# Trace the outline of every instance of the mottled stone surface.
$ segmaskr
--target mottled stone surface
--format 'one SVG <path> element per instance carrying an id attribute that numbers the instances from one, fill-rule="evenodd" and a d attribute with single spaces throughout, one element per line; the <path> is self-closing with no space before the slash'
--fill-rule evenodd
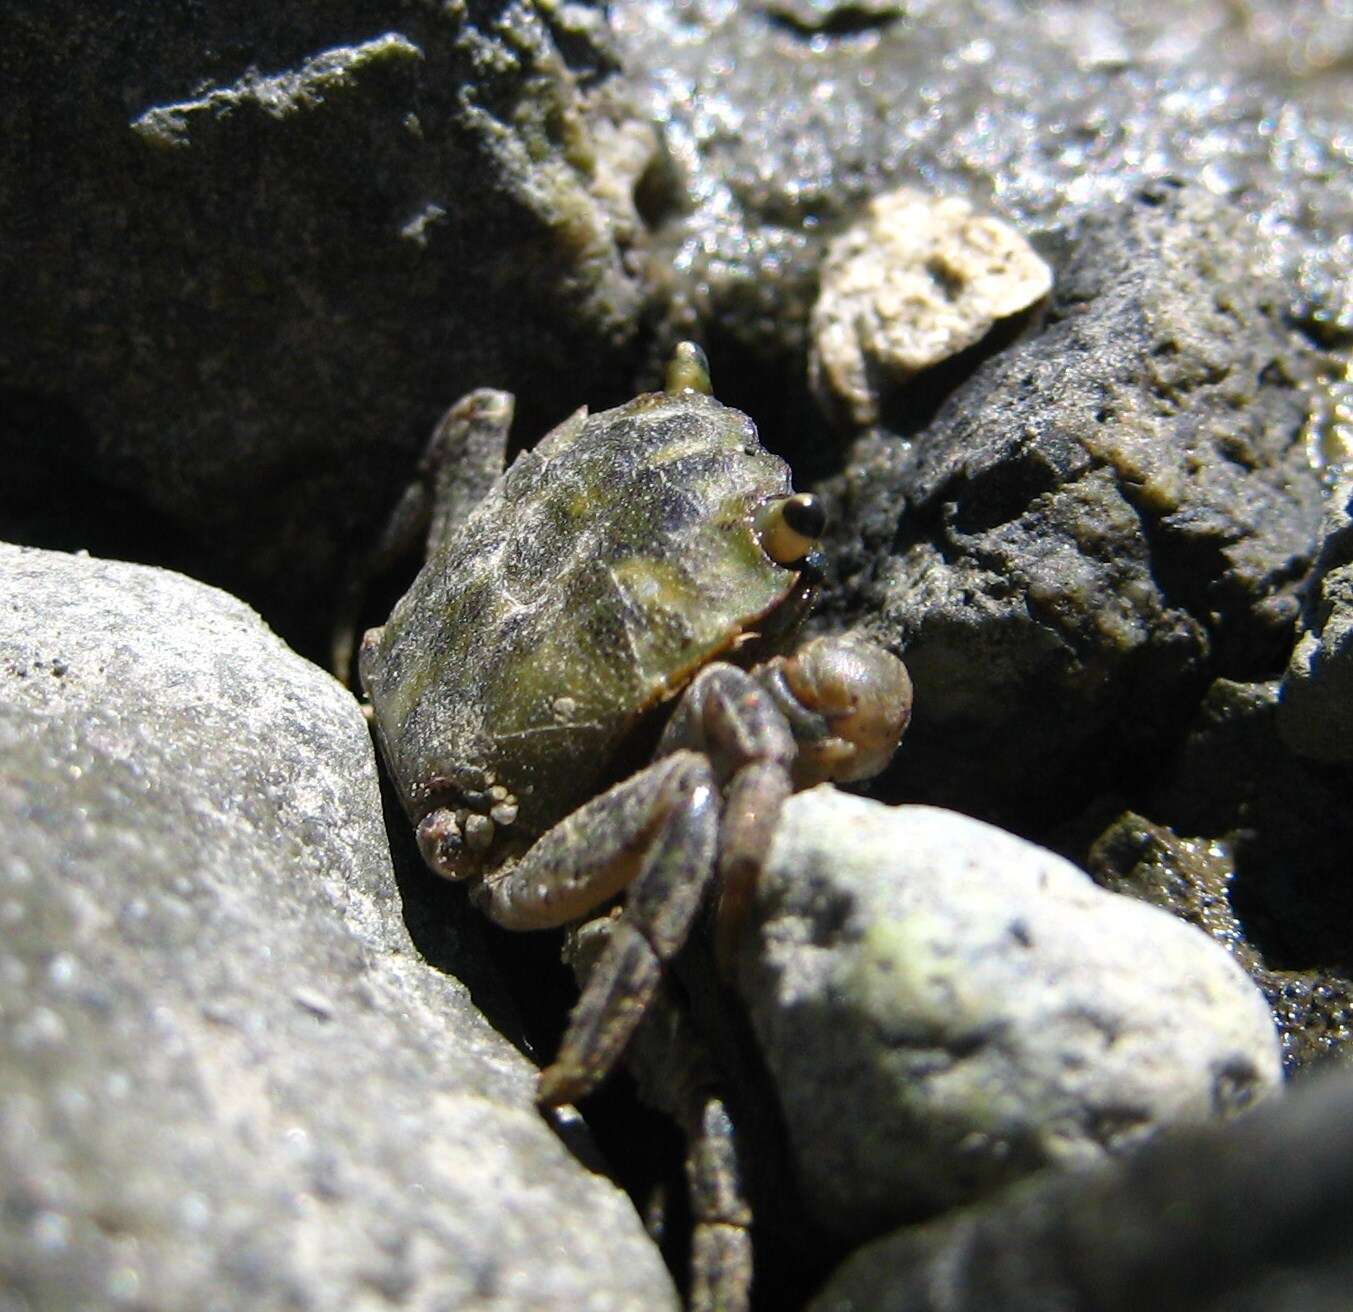
<path id="1" fill-rule="evenodd" d="M 627 395 L 623 368 L 649 298 L 636 266 L 643 234 L 629 195 L 654 148 L 653 132 L 631 112 L 599 8 L 529 3 L 301 5 L 267 12 L 238 0 L 207 6 L 141 3 L 64 9 L 25 0 L 9 7 L 0 86 L 9 130 L 0 144 L 0 271 L 7 309 L 0 327 L 0 447 L 8 472 L 0 498 L 0 537 L 174 564 L 247 595 L 293 638 L 320 639 L 346 554 L 366 545 L 442 408 L 472 386 L 512 383 L 527 431 L 538 434 L 582 401 Z"/>
<path id="2" fill-rule="evenodd" d="M 391 871 L 368 732 L 349 693 L 286 649 L 243 604 L 183 577 L 139 567 L 4 546 L 0 551 L 6 598 L 0 623 L 0 1209 L 0 1302 L 17 1308 L 582 1307 L 649 1309 L 675 1303 L 668 1277 L 625 1195 L 573 1158 L 532 1107 L 533 1069 L 480 1015 L 463 984 L 429 966 L 409 941 Z M 478 969 L 472 928 L 444 926 L 440 946 L 471 979 Z"/>
<path id="3" fill-rule="evenodd" d="M 741 960 L 740 984 L 781 1101 L 808 1208 L 827 1229 L 856 1237 L 974 1200 L 1042 1166 L 1083 1167 L 1130 1151 L 1169 1125 L 1233 1115 L 1276 1087 L 1281 1076 L 1277 1040 L 1264 1000 L 1234 961 L 1205 936 L 1141 902 L 1104 893 L 1069 862 L 979 821 L 929 807 L 888 808 L 823 787 L 796 796 L 786 806 L 757 891 L 754 937 Z"/>
<path id="4" fill-rule="evenodd" d="M 1235 1123 L 1166 1137 L 1115 1169 L 1035 1179 L 988 1204 L 919 1230 L 904 1231 L 858 1250 L 810 1304 L 812 1312 L 991 1312 L 1041 1312 L 1057 1306 L 1091 1312 L 1132 1312 L 1147 1307 L 1165 1312 L 1344 1312 L 1353 1277 L 1348 1235 L 1353 1223 L 1353 1077 L 1343 1072 L 1270 1101 Z"/>
<path id="5" fill-rule="evenodd" d="M 916 716 L 899 770 L 908 795 L 990 815 L 1080 806 L 1116 772 L 1175 736 L 1210 672 L 1239 677 L 1275 675 L 1287 659 L 1324 494 L 1304 444 L 1314 355 L 1288 324 L 1283 287 L 1262 275 L 1260 253 L 1243 218 L 1202 191 L 1167 187 L 1142 193 L 1121 213 L 1090 222 L 1057 276 L 1042 332 L 987 361 L 924 428 L 912 433 L 880 431 L 859 440 L 832 491 L 841 531 L 842 586 L 828 594 L 828 604 L 904 653 L 916 685 Z"/>
<path id="6" fill-rule="evenodd" d="M 1353 813 L 1348 806 L 1349 768 L 1313 762 L 1291 752 L 1281 733 L 1281 698 L 1279 681 L 1247 682 L 1216 680 L 1186 725 L 1179 748 L 1160 762 L 1143 791 L 1139 811 L 1160 827 L 1154 834 L 1176 852 L 1183 841 L 1219 843 L 1226 867 L 1225 898 L 1243 940 L 1230 939 L 1231 948 L 1263 966 L 1256 979 L 1270 996 L 1282 1030 L 1288 1063 L 1293 1069 L 1348 1054 L 1353 1032 L 1353 950 L 1348 929 L 1353 922 L 1353 887 L 1348 878 L 1349 854 L 1353 849 Z M 1175 909 L 1190 918 L 1200 896 L 1207 899 L 1208 873 L 1161 851 L 1149 832 L 1143 847 L 1109 825 L 1092 860 L 1102 872 L 1113 866 L 1139 887 L 1159 855 L 1188 888 Z"/>

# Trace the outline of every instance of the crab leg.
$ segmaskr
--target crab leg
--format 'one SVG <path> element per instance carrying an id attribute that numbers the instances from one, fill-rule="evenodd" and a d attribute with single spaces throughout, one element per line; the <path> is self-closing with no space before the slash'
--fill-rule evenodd
<path id="1" fill-rule="evenodd" d="M 686 1172 L 694 1222 L 690 1263 L 692 1285 L 690 1300 L 691 1312 L 710 1312 L 747 1307 L 752 1279 L 751 1212 L 743 1193 L 736 1151 L 736 1130 L 721 1097 L 707 1089 L 699 1098 L 694 1113 L 679 1117 L 687 1138 Z"/>
<path id="2" fill-rule="evenodd" d="M 716 961 L 725 977 L 730 976 L 737 937 L 748 907 L 762 859 L 772 837 L 781 807 L 792 791 L 791 770 L 797 749 L 791 727 L 766 690 L 745 670 L 721 662 L 707 667 L 691 685 L 664 733 L 659 752 L 687 748 L 708 754 L 724 788 L 724 800 L 719 846 L 719 900 L 716 919 Z"/>
<path id="3" fill-rule="evenodd" d="M 635 1079 L 641 1099 L 678 1122 L 686 1141 L 685 1169 L 692 1212 L 689 1312 L 740 1312 L 748 1306 L 752 1277 L 751 1207 L 746 1196 L 734 1122 L 726 1106 L 709 1047 L 693 1025 L 688 1009 L 668 975 L 663 977 L 625 1055 L 627 1068 Z M 570 936 L 566 957 L 584 990 L 621 923 L 612 914 L 580 926 Z"/>
<path id="4" fill-rule="evenodd" d="M 427 554 L 440 550 L 503 472 L 514 406 L 510 393 L 480 388 L 457 401 L 439 420 L 412 479 L 385 523 L 379 540 L 349 564 L 331 637 L 331 669 L 343 684 L 348 682 L 358 616 L 374 579 L 417 549 L 425 537 Z"/>
<path id="5" fill-rule="evenodd" d="M 547 832 L 514 866 L 485 880 L 476 897 L 491 917 L 508 928 L 538 928 L 567 923 L 628 888 L 625 910 L 581 992 L 554 1064 L 542 1073 L 537 1098 L 546 1106 L 574 1101 L 588 1093 L 614 1067 L 658 988 L 663 968 L 684 943 L 714 871 L 719 801 L 709 764 L 696 753 L 678 751 L 598 797 Z"/>

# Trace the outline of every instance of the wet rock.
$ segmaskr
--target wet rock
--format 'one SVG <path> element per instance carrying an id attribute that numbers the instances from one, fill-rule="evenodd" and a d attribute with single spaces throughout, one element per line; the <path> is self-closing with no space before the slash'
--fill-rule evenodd
<path id="1" fill-rule="evenodd" d="M 1270 966 L 1260 945 L 1264 942 L 1262 923 L 1252 930 L 1248 924 L 1252 906 L 1244 869 L 1238 882 L 1234 844 L 1246 850 L 1244 835 L 1219 838 L 1184 837 L 1135 813 L 1126 812 L 1109 825 L 1089 850 L 1088 869 L 1100 885 L 1116 893 L 1136 897 L 1200 928 L 1230 952 L 1268 999 L 1282 1046 L 1285 1067 L 1292 1075 L 1341 1056 L 1353 1039 L 1353 980 L 1340 973 L 1338 958 L 1321 967 L 1282 969 Z M 1247 912 L 1243 920 L 1237 907 L 1237 887 L 1240 906 Z"/>
<path id="2" fill-rule="evenodd" d="M 831 243 L 821 270 L 821 290 L 810 319 L 809 383 L 827 414 L 842 409 L 858 427 L 878 419 L 880 393 L 978 343 L 996 323 L 1027 308 L 1047 294 L 1052 280 L 1048 266 L 1011 226 L 991 217 L 975 215 L 970 204 L 958 198 L 935 198 L 905 187 L 871 200 L 862 219 Z"/>
<path id="3" fill-rule="evenodd" d="M 1219 679 L 1208 691 L 1180 749 L 1150 799 L 1149 814 L 1178 833 L 1224 837 L 1231 843 L 1239 884 L 1237 892 L 1250 935 L 1272 964 L 1290 967 L 1339 964 L 1347 978 L 1353 952 L 1347 927 L 1353 923 L 1353 887 L 1347 878 L 1348 853 L 1353 847 L 1353 817 L 1347 805 L 1349 770 L 1307 762 L 1291 753 L 1279 733 L 1280 688 L 1276 680 L 1252 684 Z"/>
<path id="4" fill-rule="evenodd" d="M 1090 864 L 1104 877 L 1124 876 L 1143 893 L 1154 884 L 1186 918 L 1208 907 L 1204 923 L 1247 961 L 1274 1008 L 1291 1070 L 1347 1055 L 1353 1035 L 1353 887 L 1347 877 L 1349 852 L 1353 849 L 1353 817 L 1347 805 L 1349 769 L 1313 762 L 1291 752 L 1280 731 L 1282 703 L 1277 680 L 1254 683 L 1218 680 L 1208 690 L 1174 754 L 1161 762 L 1139 806 L 1150 825 L 1128 818 L 1108 828 L 1090 850 Z M 1222 856 L 1221 865 L 1183 857 L 1189 847 Z M 1227 930 L 1217 879 L 1236 922 Z"/>
<path id="5" fill-rule="evenodd" d="M 1316 114 L 1285 102 L 1304 59 L 1338 77 L 1353 23 L 1331 10 L 1315 23 L 1313 6 L 1274 22 L 1280 0 L 1248 2 L 1251 23 L 1221 0 L 1187 8 L 1162 3 L 1087 9 L 1051 3 L 1012 6 L 981 0 L 838 4 L 799 0 L 737 5 L 623 0 L 610 6 L 624 61 L 666 139 L 669 182 L 649 210 L 663 262 L 725 376 L 766 394 L 770 410 L 746 396 L 728 395 L 794 449 L 796 467 L 831 464 L 805 391 L 806 330 L 824 250 L 834 236 L 860 216 L 869 198 L 904 185 L 967 199 L 1013 224 L 1054 264 L 1088 216 L 1118 211 L 1135 192 L 1168 177 L 1201 187 L 1262 234 L 1262 254 L 1296 316 L 1321 335 L 1353 329 L 1353 253 L 1342 239 L 1353 224 L 1353 187 L 1342 145 L 1347 95 L 1312 96 Z M 1225 80 L 1229 67 L 1276 73 L 1275 82 Z"/>
<path id="6" fill-rule="evenodd" d="M 1224 951 L 1156 909 L 1102 892 L 1071 863 L 975 820 L 927 807 L 892 808 L 818 787 L 788 802 L 757 891 L 753 946 L 742 955 L 740 985 L 782 1106 L 808 1209 L 828 1230 L 857 1238 L 979 1198 L 1043 1166 L 1082 1167 L 1126 1152 L 1170 1125 L 1234 1114 L 1274 1088 L 1281 1077 L 1277 1041 L 1263 999 Z"/>
<path id="7" fill-rule="evenodd" d="M 0 1280 L 15 1306 L 103 1309 L 116 1306 L 346 1309 L 376 1301 L 412 1307 L 674 1306 L 669 1279 L 625 1196 L 574 1160 L 532 1107 L 533 1069 L 480 1015 L 463 984 L 431 968 L 409 941 L 389 862 L 369 734 L 352 696 L 282 645 L 244 604 L 162 570 L 0 546 L 6 598 L 0 617 L 0 1124 Z M 472 928 L 444 926 L 441 948 L 475 975 Z"/>
<path id="8" fill-rule="evenodd" d="M 1114 1168 L 1067 1176 L 1046 1175 L 976 1209 L 866 1245 L 849 1259 L 810 1305 L 813 1312 L 871 1312 L 905 1307 L 916 1312 L 1037 1312 L 1055 1306 L 1091 1312 L 1128 1312 L 1147 1307 L 1165 1312 L 1342 1312 L 1353 1280 L 1353 1258 L 1346 1239 L 1353 1224 L 1353 1077 L 1345 1074 L 1304 1085 L 1233 1123 L 1170 1135 Z"/>
<path id="9" fill-rule="evenodd" d="M 0 327 L 0 443 L 9 473 L 0 500 L 0 537 L 174 564 L 258 601 L 293 637 L 321 638 L 345 554 L 368 544 L 444 406 L 474 385 L 511 385 L 528 432 L 542 432 L 579 403 L 628 395 L 623 362 L 646 312 L 647 292 L 636 270 L 642 228 L 630 195 L 653 150 L 653 133 L 630 108 L 601 14 L 585 5 L 365 5 L 359 18 L 335 9 L 278 10 L 261 23 L 254 8 L 229 2 L 192 15 L 158 6 L 64 13 L 24 0 L 8 12 L 5 140 L 0 146 L 0 210 L 8 216 L 0 251 L 8 310 Z"/>
<path id="10" fill-rule="evenodd" d="M 1243 679 L 1275 675 L 1286 661 L 1324 493 L 1304 447 L 1314 355 L 1288 324 L 1284 289 L 1265 277 L 1243 217 L 1204 193 L 1168 187 L 1141 194 L 1122 214 L 1091 223 L 1060 269 L 1041 333 L 986 362 L 912 441 L 884 432 L 862 438 L 833 488 L 844 586 L 826 595 L 844 621 L 866 616 L 875 636 L 904 653 L 916 686 L 916 716 L 898 769 L 908 796 L 990 816 L 1078 809 L 1112 776 L 1160 754 L 1213 672 Z"/>
<path id="11" fill-rule="evenodd" d="M 884 26 L 905 16 L 908 6 L 905 0 L 766 0 L 762 8 L 770 21 L 782 24 L 798 33 L 810 36 L 837 36 Z"/>
<path id="12" fill-rule="evenodd" d="M 1333 489 L 1322 533 L 1322 542 L 1306 605 L 1306 628 L 1293 653 L 1281 691 L 1277 724 L 1285 742 L 1301 756 L 1329 763 L 1353 763 L 1353 476 L 1346 475 Z"/>

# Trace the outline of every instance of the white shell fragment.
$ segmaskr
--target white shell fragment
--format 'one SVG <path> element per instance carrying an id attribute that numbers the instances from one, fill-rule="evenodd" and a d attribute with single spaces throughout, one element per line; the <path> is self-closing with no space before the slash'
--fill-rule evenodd
<path id="1" fill-rule="evenodd" d="M 779 1094 L 806 1202 L 817 1218 L 851 1238 L 972 1201 L 1040 1167 L 1089 1165 L 1130 1150 L 1165 1127 L 1233 1115 L 1280 1085 L 1279 1046 L 1266 1002 L 1238 965 L 1204 933 L 1149 905 L 1101 890 L 1073 864 L 1020 838 L 957 813 L 924 806 L 889 807 L 821 786 L 787 802 L 757 888 L 753 933 L 744 938 L 738 981 Z"/>
<path id="2" fill-rule="evenodd" d="M 975 214 L 969 202 L 955 197 L 935 197 L 905 188 L 873 198 L 863 218 L 832 243 L 822 267 L 820 292 L 810 322 L 810 385 L 825 410 L 863 427 L 877 420 L 881 387 L 895 385 L 980 341 L 996 322 L 1022 311 L 1046 295 L 1052 284 L 1052 271 L 1020 234 L 999 218 Z"/>

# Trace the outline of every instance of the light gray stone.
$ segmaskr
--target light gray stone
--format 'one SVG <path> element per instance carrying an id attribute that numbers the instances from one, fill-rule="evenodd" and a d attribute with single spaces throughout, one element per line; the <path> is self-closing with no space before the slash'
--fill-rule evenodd
<path id="1" fill-rule="evenodd" d="M 1150 906 L 1106 893 L 1071 863 L 1000 830 L 955 813 L 919 806 L 890 808 L 822 786 L 788 802 L 758 887 L 753 942 L 742 955 L 740 983 L 781 1100 L 808 1208 L 824 1226 L 855 1237 L 973 1200 L 1042 1166 L 1084 1167 L 1133 1149 L 1164 1127 L 1233 1114 L 1277 1086 L 1281 1076 L 1277 1036 L 1262 997 L 1227 953 L 1197 930 Z"/>
<path id="2" fill-rule="evenodd" d="M 624 1194 L 577 1162 L 532 1107 L 533 1069 L 479 1014 L 462 983 L 432 968 L 412 949 L 392 876 L 368 731 L 352 696 L 286 648 L 246 606 L 210 588 L 156 569 L 0 546 L 0 1041 L 0 1306 L 26 1309 L 252 1309 L 673 1307 L 669 1278 Z M 470 931 L 453 926 L 444 945 L 450 957 L 471 960 Z"/>

